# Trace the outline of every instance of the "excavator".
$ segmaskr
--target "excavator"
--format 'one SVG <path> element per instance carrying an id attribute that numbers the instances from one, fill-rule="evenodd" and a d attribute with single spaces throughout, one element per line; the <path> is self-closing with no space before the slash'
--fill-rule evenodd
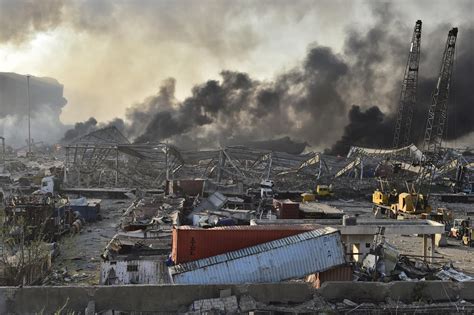
<path id="1" fill-rule="evenodd" d="M 400 212 L 410 214 L 431 213 L 432 209 L 428 202 L 428 198 L 429 192 L 424 193 L 417 189 L 416 188 L 415 182 L 408 182 L 407 180 L 406 184 L 407 188 L 407 192 L 400 193 L 398 196 L 398 202 L 391 205 L 392 212 L 399 214 Z M 419 187 L 422 185 L 419 183 Z"/>
<path id="2" fill-rule="evenodd" d="M 398 193 L 396 189 L 388 190 L 383 189 L 388 186 L 388 182 L 380 179 L 381 188 L 374 191 L 372 197 L 372 201 L 374 204 L 374 212 L 377 217 L 379 213 L 392 218 L 397 218 L 397 216 L 407 214 L 414 215 L 426 213 L 431 213 L 432 209 L 423 193 L 416 192 L 415 188 L 407 189 L 407 192 Z M 407 183 L 407 187 L 409 187 L 409 183 Z"/>

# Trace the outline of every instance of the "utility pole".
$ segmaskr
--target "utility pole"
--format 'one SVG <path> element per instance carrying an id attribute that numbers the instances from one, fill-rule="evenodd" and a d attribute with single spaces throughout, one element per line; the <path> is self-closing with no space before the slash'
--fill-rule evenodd
<path id="1" fill-rule="evenodd" d="M 0 136 L 0 140 L 2 141 L 2 158 L 1 160 L 2 164 L 5 164 L 6 156 L 5 142 L 5 138 L 2 136 Z"/>
<path id="2" fill-rule="evenodd" d="M 27 95 L 28 113 L 28 156 L 31 156 L 31 113 L 30 94 L 30 75 L 27 75 Z"/>
<path id="3" fill-rule="evenodd" d="M 412 37 L 408 58 L 401 89 L 398 109 L 393 142 L 393 148 L 404 147 L 410 145 L 413 140 L 411 131 L 414 108 L 416 104 L 416 99 L 420 53 L 421 35 L 422 21 L 418 20 L 415 25 Z"/>

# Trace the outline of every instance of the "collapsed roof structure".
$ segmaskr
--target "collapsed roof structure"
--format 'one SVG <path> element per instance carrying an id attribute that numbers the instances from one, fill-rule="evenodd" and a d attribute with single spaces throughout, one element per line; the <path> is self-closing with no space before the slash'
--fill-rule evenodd
<path id="1" fill-rule="evenodd" d="M 246 187 L 256 187 L 262 180 L 271 179 L 283 190 L 303 190 L 313 188 L 316 182 L 325 183 L 334 183 L 349 187 L 364 186 L 364 178 L 392 177 L 416 178 L 423 166 L 420 162 L 425 159 L 423 152 L 414 144 L 396 149 L 373 149 L 353 146 L 346 157 L 333 156 L 316 152 L 293 154 L 234 145 L 217 149 L 196 151 L 182 150 L 171 144 L 163 143 L 132 144 L 116 127 L 112 126 L 94 131 L 77 139 L 66 145 L 66 171 L 65 182 L 72 186 L 85 187 L 160 187 L 165 180 L 182 179 L 206 179 L 218 185 L 241 183 Z M 444 161 L 436 171 L 435 179 L 454 178 L 459 167 L 463 167 L 470 172 L 474 169 L 474 156 L 464 155 L 461 151 L 453 149 L 445 149 L 443 157 Z M 373 182 L 365 184 L 373 189 Z M 347 182 L 347 178 L 354 179 Z"/>
<path id="2" fill-rule="evenodd" d="M 134 185 L 145 186 L 161 184 L 165 179 L 190 178 L 201 178 L 212 179 L 219 183 L 227 180 L 241 181 L 249 185 L 255 184 L 266 178 L 275 178 L 297 174 L 314 178 L 319 178 L 327 167 L 323 167 L 320 154 L 312 152 L 299 155 L 258 149 L 253 149 L 241 146 L 231 146 L 215 150 L 189 151 L 180 150 L 175 146 L 163 143 L 131 144 L 120 132 L 117 128 L 112 126 L 94 131 L 73 141 L 65 146 L 66 152 L 66 181 L 74 185 L 99 186 L 106 183 L 101 178 L 106 173 L 111 173 L 113 178 L 113 185 L 120 185 L 124 180 Z"/>

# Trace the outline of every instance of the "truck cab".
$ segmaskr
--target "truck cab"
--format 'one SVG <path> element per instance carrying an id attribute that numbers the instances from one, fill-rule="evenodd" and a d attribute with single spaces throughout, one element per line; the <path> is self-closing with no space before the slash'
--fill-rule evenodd
<path id="1" fill-rule="evenodd" d="M 272 199 L 274 195 L 273 191 L 274 183 L 272 180 L 262 180 L 260 184 L 261 198 L 264 199 Z"/>

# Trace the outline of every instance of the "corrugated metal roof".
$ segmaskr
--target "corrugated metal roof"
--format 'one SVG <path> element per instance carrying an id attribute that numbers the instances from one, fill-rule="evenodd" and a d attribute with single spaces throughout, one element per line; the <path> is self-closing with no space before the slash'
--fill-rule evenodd
<path id="1" fill-rule="evenodd" d="M 345 263 L 345 255 L 339 232 L 335 228 L 326 227 L 285 238 L 212 257 L 170 267 L 170 273 L 175 283 L 184 284 L 213 284 L 236 283 L 277 282 L 288 279 L 299 278 L 309 274 L 326 270 Z"/>

